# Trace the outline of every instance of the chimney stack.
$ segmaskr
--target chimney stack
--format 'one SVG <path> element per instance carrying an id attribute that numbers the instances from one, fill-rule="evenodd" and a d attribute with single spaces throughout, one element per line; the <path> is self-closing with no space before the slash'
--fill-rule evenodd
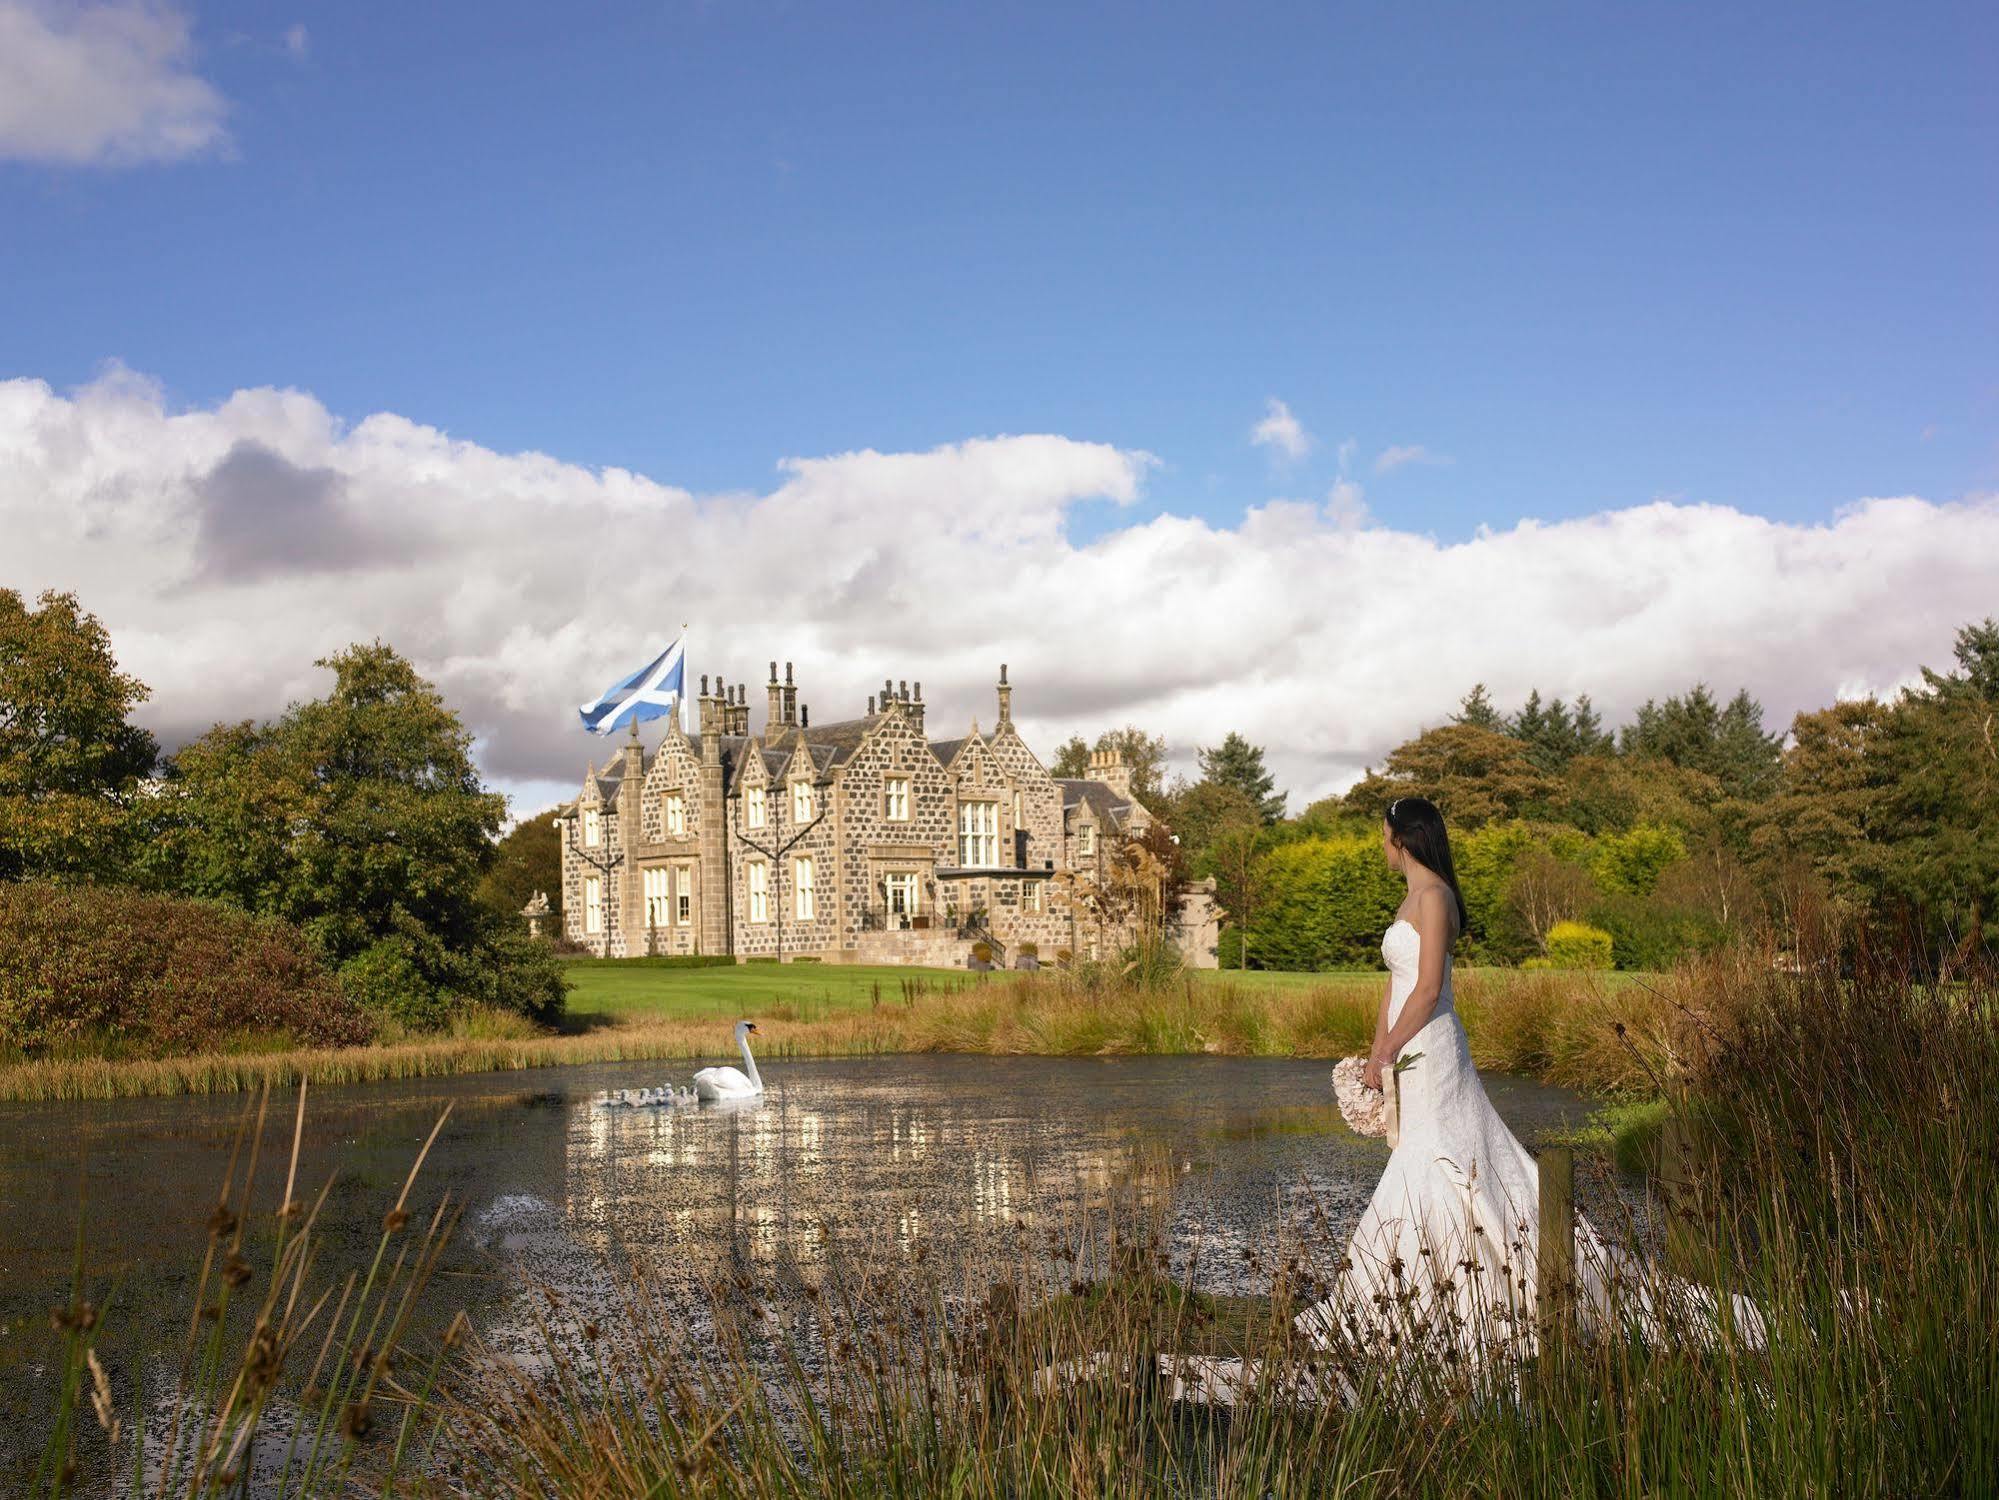
<path id="1" fill-rule="evenodd" d="M 1011 725 L 1011 688 L 1008 681 L 1008 665 L 1002 662 L 997 688 L 998 710 L 998 725 L 1003 726 Z"/>
<path id="2" fill-rule="evenodd" d="M 787 726 L 797 725 L 799 721 L 797 691 L 793 676 L 793 664 L 788 660 L 785 664 L 785 675 L 783 689 L 783 699 L 784 721 Z"/>
<path id="3" fill-rule="evenodd" d="M 769 679 L 767 685 L 767 713 L 765 735 L 765 743 L 775 742 L 781 735 L 784 721 L 783 702 L 783 691 L 777 675 L 777 663 L 773 659 L 769 665 Z"/>
<path id="4" fill-rule="evenodd" d="M 919 737 L 923 736 L 925 715 L 920 679 L 914 685 L 914 693 L 910 703 L 910 708 L 913 726 Z"/>
<path id="5" fill-rule="evenodd" d="M 1115 748 L 1092 750 L 1089 761 L 1090 779 L 1096 780 L 1111 788 L 1120 797 L 1129 799 L 1131 795 L 1130 768 L 1125 765 L 1122 751 Z"/>
<path id="6" fill-rule="evenodd" d="M 719 760 L 719 736 L 722 731 L 722 713 L 719 696 L 711 693 L 709 676 L 705 673 L 701 679 L 701 692 L 699 697 L 701 754 L 704 761 Z"/>

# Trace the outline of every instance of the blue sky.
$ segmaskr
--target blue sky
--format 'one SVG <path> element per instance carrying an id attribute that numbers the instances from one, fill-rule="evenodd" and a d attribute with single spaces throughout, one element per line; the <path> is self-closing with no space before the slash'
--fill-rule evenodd
<path id="1" fill-rule="evenodd" d="M 1164 735 L 1177 768 L 1231 728 L 1251 735 L 1300 801 L 1348 784 L 1482 680 L 1500 703 L 1589 691 L 1612 722 L 1697 680 L 1758 695 L 1772 729 L 1837 697 L 1891 692 L 1994 607 L 1999 534 L 1999 13 L 1988 5 L 1495 6 L 226 4 L 213 0 L 0 0 L 0 588 L 75 588 L 154 696 L 141 714 L 171 748 L 217 720 L 266 715 L 325 686 L 311 662 L 355 640 L 388 639 L 438 683 L 475 732 L 485 770 L 528 811 L 572 788 L 589 753 L 573 709 L 695 624 L 691 667 L 756 685 L 769 658 L 797 659 L 817 719 L 855 714 L 884 675 L 925 681 L 940 726 L 990 716 L 997 663 L 1013 664 L 1016 714 L 1036 745 L 1129 722 Z"/>
<path id="2" fill-rule="evenodd" d="M 224 146 L 163 166 L 0 165 L 0 372 L 74 386 L 115 358 L 161 382 L 171 403 L 209 404 L 244 386 L 299 386 L 348 419 L 394 410 L 489 446 L 636 469 L 699 491 L 767 488 L 783 456 L 921 448 L 983 434 L 1058 432 L 1157 456 L 1140 508 L 1234 520 L 1247 502 L 1327 491 L 1345 439 L 1377 516 L 1447 538 L 1528 515 L 1560 518 L 1669 495 L 1806 520 L 1867 494 L 1963 495 L 1999 481 L 1999 124 L 1994 11 L 1988 6 L 1634 7 L 1195 6 L 437 5 L 193 5 L 189 66 L 226 101 Z M 1296 463 L 1245 439 L 1276 396 L 1316 441 Z M 1450 460 L 1372 472 L 1381 450 L 1414 445 Z M 1070 517 L 1085 536 L 1111 514 L 1100 502 Z"/>

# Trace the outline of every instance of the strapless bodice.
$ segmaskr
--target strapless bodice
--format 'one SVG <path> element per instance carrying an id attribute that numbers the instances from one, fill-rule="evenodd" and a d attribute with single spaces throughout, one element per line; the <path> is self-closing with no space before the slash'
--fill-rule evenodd
<path id="1" fill-rule="evenodd" d="M 1384 933 L 1381 946 L 1382 955 L 1391 975 L 1390 1024 L 1394 1023 L 1404 1002 L 1412 991 L 1418 977 L 1422 938 L 1414 925 L 1405 919 L 1397 918 Z M 1452 956 L 1447 952 L 1440 994 L 1432 1018 L 1453 1013 L 1452 988 Z"/>

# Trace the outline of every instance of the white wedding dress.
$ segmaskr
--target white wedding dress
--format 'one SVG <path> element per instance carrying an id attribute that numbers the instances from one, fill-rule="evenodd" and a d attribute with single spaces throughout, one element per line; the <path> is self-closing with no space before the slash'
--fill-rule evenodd
<path id="1" fill-rule="evenodd" d="M 1523 1354 L 1534 1349 L 1539 1197 L 1539 1165 L 1495 1111 L 1471 1058 L 1467 1036 L 1453 1006 L 1451 958 L 1447 954 L 1441 990 L 1433 1016 L 1399 1052 L 1399 1139 L 1348 1246 L 1332 1295 L 1298 1315 L 1299 1329 L 1324 1344 L 1336 1325 L 1363 1344 L 1407 1344 L 1412 1333 L 1438 1343 Z M 1711 1330 L 1715 1324 L 1713 1294 L 1677 1278 L 1648 1273 L 1612 1248 L 1578 1215 L 1574 1265 L 1578 1313 L 1586 1324 L 1636 1318 L 1646 1330 L 1657 1332 L 1666 1302 Z M 1381 948 L 1391 975 L 1389 1023 L 1393 1027 L 1417 980 L 1422 939 L 1412 923 L 1398 918 L 1385 932 Z M 1763 1322 L 1747 1299 L 1735 1297 L 1736 1327 L 1748 1342 L 1761 1343 Z"/>

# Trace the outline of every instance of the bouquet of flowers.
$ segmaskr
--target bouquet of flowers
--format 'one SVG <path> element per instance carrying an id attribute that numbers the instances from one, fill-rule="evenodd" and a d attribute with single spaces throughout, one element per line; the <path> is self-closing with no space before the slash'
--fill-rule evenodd
<path id="1" fill-rule="evenodd" d="M 1337 1062 L 1332 1075 L 1335 1097 L 1344 1120 L 1350 1129 L 1361 1135 L 1385 1137 L 1391 1149 L 1399 1143 L 1399 1074 L 1421 1057 L 1422 1053 L 1414 1053 L 1397 1061 L 1392 1068 L 1384 1070 L 1382 1089 L 1371 1088 L 1364 1081 L 1368 1058 L 1361 1056 L 1349 1056 Z"/>
<path id="2" fill-rule="evenodd" d="M 1343 1058 L 1336 1064 L 1332 1074 L 1334 1093 L 1342 1116 L 1349 1129 L 1362 1136 L 1384 1136 L 1387 1128 L 1387 1090 L 1370 1088 L 1364 1081 L 1367 1058 L 1357 1055 Z"/>

